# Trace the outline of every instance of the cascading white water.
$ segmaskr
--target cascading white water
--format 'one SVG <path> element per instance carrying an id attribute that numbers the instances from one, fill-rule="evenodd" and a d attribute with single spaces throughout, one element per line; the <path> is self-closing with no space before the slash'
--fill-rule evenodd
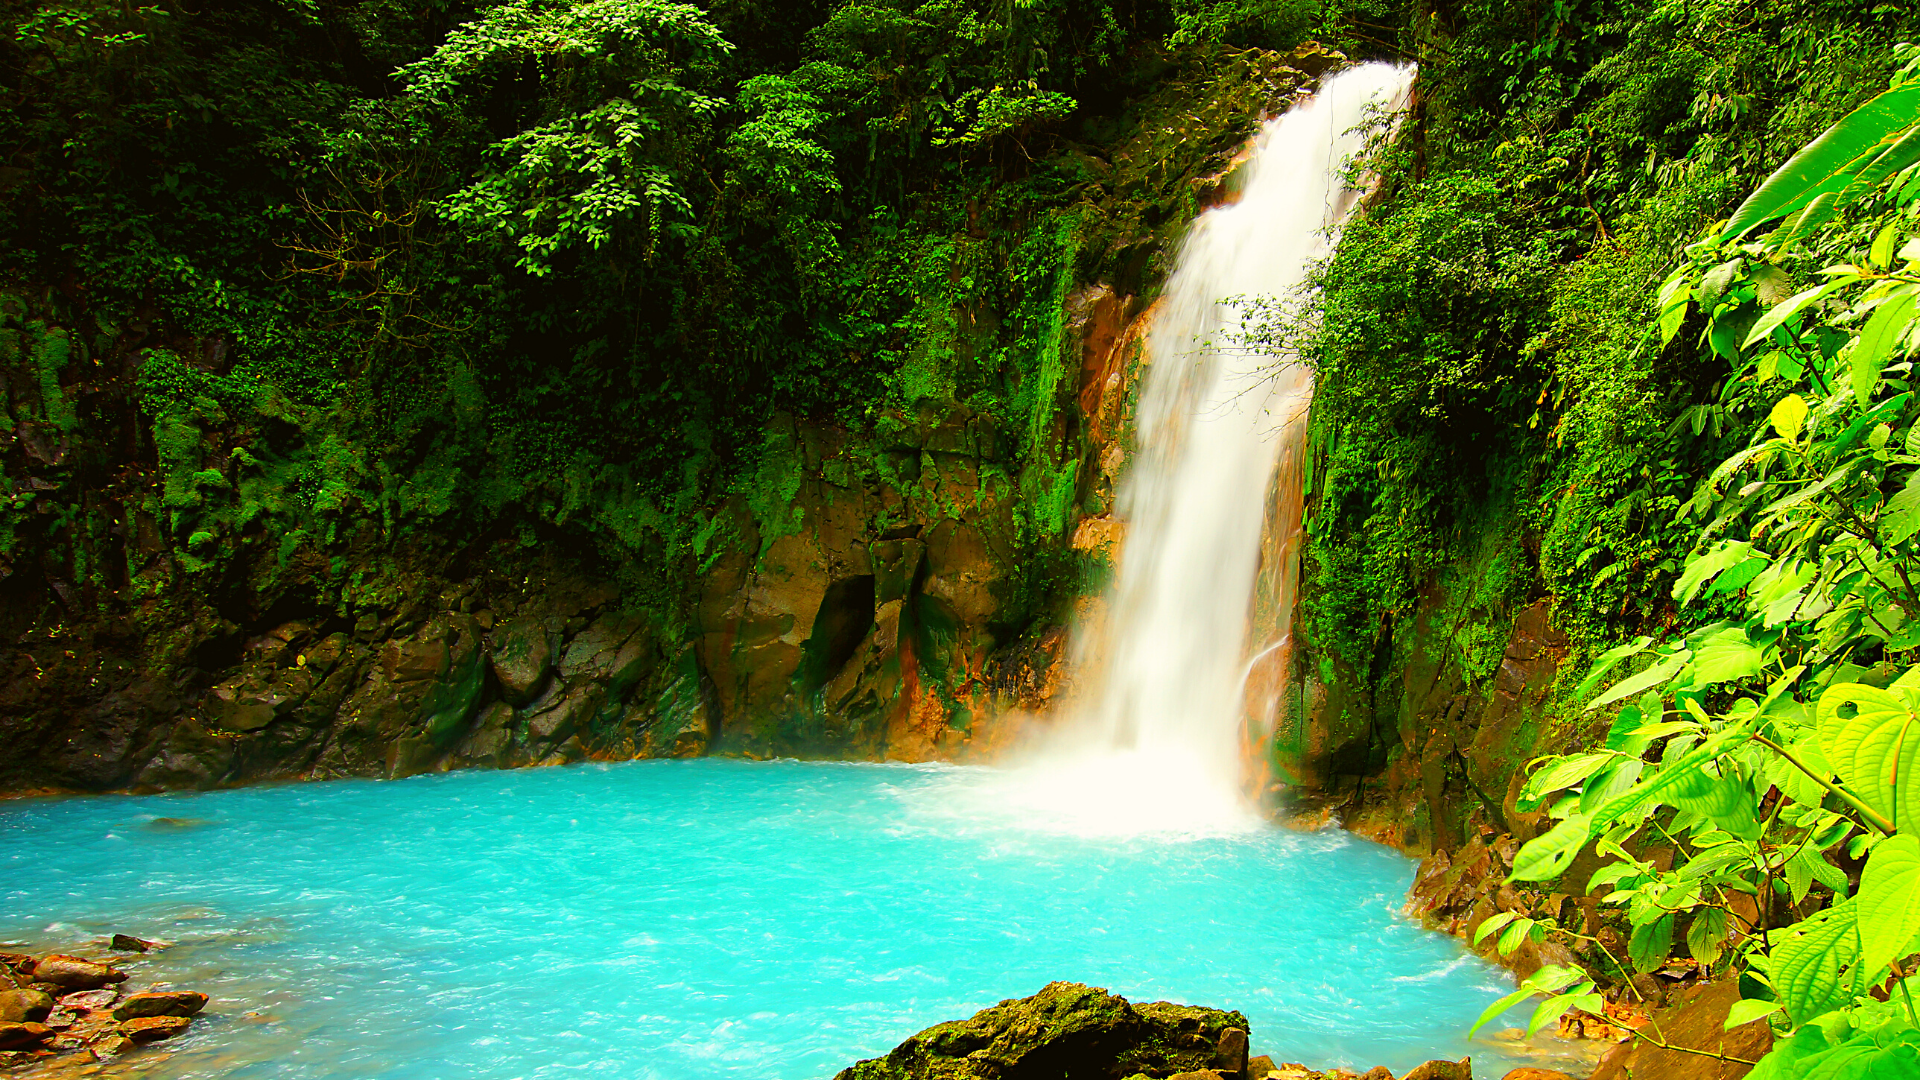
<path id="1" fill-rule="evenodd" d="M 1116 828 L 1201 827 L 1244 818 L 1239 747 L 1251 601 L 1270 484 L 1280 455 L 1300 442 L 1312 385 L 1306 368 L 1236 346 L 1242 309 L 1225 301 L 1255 297 L 1291 302 L 1315 260 L 1325 256 L 1358 195 L 1344 183 L 1349 162 L 1367 143 L 1370 117 L 1392 116 L 1403 105 L 1412 70 L 1370 63 L 1331 76 L 1311 99 L 1267 124 L 1244 168 L 1239 200 L 1201 215 L 1185 240 L 1148 334 L 1150 364 L 1138 412 L 1134 456 L 1116 508 L 1129 527 L 1104 631 L 1081 635 L 1076 662 L 1091 683 L 1044 767 L 1049 803 L 1079 816 L 1103 816 Z"/>

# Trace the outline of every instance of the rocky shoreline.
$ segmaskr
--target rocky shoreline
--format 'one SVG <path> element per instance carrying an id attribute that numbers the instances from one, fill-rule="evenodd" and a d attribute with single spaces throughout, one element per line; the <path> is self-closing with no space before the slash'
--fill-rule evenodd
<path id="1" fill-rule="evenodd" d="M 210 1000 L 204 993 L 162 987 L 130 993 L 124 989 L 132 976 L 113 961 L 56 953 L 40 955 L 0 952 L 0 1009 L 0 1066 L 26 1067 L 68 1057 L 77 1064 L 115 1060 L 139 1047 L 185 1034 Z M 111 950 L 142 955 L 167 944 L 114 934 Z"/>

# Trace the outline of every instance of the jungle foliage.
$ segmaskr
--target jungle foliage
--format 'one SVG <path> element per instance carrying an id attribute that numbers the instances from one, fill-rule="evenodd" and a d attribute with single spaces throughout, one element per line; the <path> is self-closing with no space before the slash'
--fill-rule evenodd
<path id="1" fill-rule="evenodd" d="M 17 379 L 4 425 L 18 440 L 0 508 L 0 572 L 99 614 L 116 594 L 161 588 L 123 548 L 164 546 L 179 569 L 235 589 L 259 564 L 316 567 L 409 537 L 456 546 L 478 537 L 585 538 L 670 604 L 680 572 L 717 551 L 711 508 L 732 493 L 764 502 L 782 465 L 768 423 L 782 413 L 871 434 L 910 423 L 925 403 L 959 404 L 1009 433 L 1007 469 L 1019 472 L 1072 388 L 1054 371 L 1063 290 L 1105 269 L 1082 241 L 1090 201 L 1115 202 L 1101 145 L 1146 122 L 1128 111 L 1156 87 L 1248 48 L 1289 48 L 1310 34 L 1359 49 L 1369 0 L 1326 5 L 1295 0 L 879 0 L 806 2 L 609 0 L 223 2 L 197 9 L 101 0 L 15 0 L 0 7 L 0 292 L 0 336 Z M 1049 460 L 1034 478 L 1032 544 L 1054 543 L 1075 484 Z"/>
<path id="2" fill-rule="evenodd" d="M 1673 519 L 1698 482 L 1748 433 L 1756 417 L 1730 412 L 1719 398 L 1731 374 L 1724 359 L 1689 334 L 1660 339 L 1652 295 L 1676 256 L 1798 146 L 1885 84 L 1890 46 L 1920 32 L 1912 13 L 1898 6 L 1795 0 L 1765 3 L 1606 2 L 1546 5 L 1466 4 L 1410 23 L 1402 40 L 1423 60 L 1419 97 L 1401 135 L 1372 159 L 1380 188 L 1322 272 L 1313 328 L 1268 328 L 1298 345 L 1320 375 L 1306 631 L 1359 671 L 1395 671 L 1413 611 L 1437 595 L 1461 626 L 1487 622 L 1542 593 L 1555 599 L 1555 622 L 1589 655 L 1673 617 L 1669 593 L 1690 536 Z M 1509 535 L 1511 555 L 1489 568 L 1473 551 L 1485 533 Z M 1462 646 L 1456 659 L 1479 678 L 1499 659 Z"/>
<path id="3" fill-rule="evenodd" d="M 1591 698 L 1589 710 L 1624 702 L 1599 748 L 1541 761 L 1519 797 L 1522 811 L 1545 809 L 1551 826 L 1518 851 L 1512 877 L 1522 882 L 1557 879 L 1589 844 L 1604 861 L 1583 888 L 1623 912 L 1632 932 L 1615 969 L 1649 972 L 1679 948 L 1707 971 L 1740 976 L 1743 995 L 1727 1026 L 1769 1017 L 1779 1039 L 1752 1076 L 1902 1076 L 1920 1070 L 1920 1016 L 1913 1001 L 1920 927 L 1920 601 L 1912 574 L 1920 560 L 1920 414 L 1912 385 L 1920 259 L 1920 47 L 1900 45 L 1892 82 L 1788 160 L 1684 258 L 1654 297 L 1662 343 L 1694 336 L 1732 371 L 1716 401 L 1745 443 L 1712 470 L 1675 518 L 1694 541 L 1671 595 L 1683 614 L 1661 639 L 1646 634 L 1604 653 L 1576 695 L 1584 698 L 1624 664 L 1641 668 Z M 1530 1031 L 1570 1008 L 1602 1011 L 1593 978 L 1570 967 L 1548 967 L 1481 1020 L 1538 991 L 1553 995 L 1535 1011 Z M 1606 946 L 1562 926 L 1507 914 L 1481 925 L 1504 951 L 1551 933 Z M 1738 420 L 1764 414 L 1756 429 Z"/>

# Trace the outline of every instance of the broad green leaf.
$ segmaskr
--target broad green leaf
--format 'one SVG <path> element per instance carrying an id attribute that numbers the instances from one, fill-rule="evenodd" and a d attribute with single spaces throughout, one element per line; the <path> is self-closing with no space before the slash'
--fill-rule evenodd
<path id="1" fill-rule="evenodd" d="M 1677 750 L 1678 745 L 1686 740 L 1677 739 L 1667 745 L 1660 772 L 1610 803 L 1593 816 L 1591 828 L 1602 829 L 1646 805 L 1663 800 L 1669 791 L 1686 782 L 1706 764 L 1749 737 L 1747 729 L 1739 725 L 1732 725 L 1682 753 Z"/>
<path id="2" fill-rule="evenodd" d="M 1849 358 L 1851 381 L 1857 403 L 1864 408 L 1869 404 L 1889 356 L 1912 321 L 1916 299 L 1911 293 L 1888 300 L 1875 309 L 1854 345 Z"/>
<path id="3" fill-rule="evenodd" d="M 1648 922 L 1636 924 L 1633 928 L 1628 945 L 1629 958 L 1634 969 L 1643 974 L 1661 965 L 1667 958 L 1671 949 L 1673 926 L 1676 917 L 1670 912 L 1665 912 Z"/>
<path id="4" fill-rule="evenodd" d="M 1689 653 L 1682 651 L 1615 685 L 1587 706 L 1588 712 L 1612 702 L 1638 694 L 1653 687 L 1663 685 L 1679 673 L 1686 665 L 1690 657 Z"/>
<path id="5" fill-rule="evenodd" d="M 1787 510 L 1818 497 L 1851 477 L 1861 464 L 1861 460 L 1856 458 L 1844 462 L 1816 483 L 1801 488 L 1779 499 L 1762 509 L 1759 515 L 1763 523 L 1769 523 L 1773 517 Z"/>
<path id="6" fill-rule="evenodd" d="M 1802 805 L 1817 806 L 1826 798 L 1827 790 L 1801 769 L 1780 755 L 1771 755 L 1766 766 L 1766 781 L 1779 788 L 1791 800 Z M 1817 736 L 1807 735 L 1788 746 L 1799 762 L 1829 781 L 1833 778 L 1833 770 L 1826 760 Z"/>
<path id="7" fill-rule="evenodd" d="M 1735 238 L 1760 223 L 1802 207 L 1818 195 L 1843 188 L 1850 179 L 1869 164 L 1883 146 L 1893 144 L 1891 136 L 1911 126 L 1920 110 L 1920 84 L 1912 84 L 1882 93 L 1848 114 L 1783 164 L 1734 212 L 1722 235 Z"/>
<path id="8" fill-rule="evenodd" d="M 1503 956 L 1509 956 L 1525 942 L 1533 926 L 1532 920 L 1520 919 L 1511 924 L 1501 936 L 1496 946 L 1496 951 Z"/>
<path id="9" fill-rule="evenodd" d="M 1537 805 L 1545 796 L 1578 783 L 1618 758 L 1612 753 L 1598 752 L 1562 758 L 1533 774 L 1528 780 L 1519 797 L 1521 808 L 1526 811 Z"/>
<path id="10" fill-rule="evenodd" d="M 1536 991 L 1524 987 L 1505 995 L 1488 1006 L 1470 1028 L 1466 1036 L 1469 1041 L 1478 1030 L 1494 1018 L 1520 1002 L 1535 995 Z"/>
<path id="11" fill-rule="evenodd" d="M 1789 887 L 1789 897 L 1794 905 L 1801 903 L 1810 890 L 1813 879 L 1812 864 L 1819 858 L 1818 854 L 1803 848 L 1794 853 L 1782 868 Z"/>
<path id="12" fill-rule="evenodd" d="M 1920 828 L 1920 725 L 1901 695 L 1860 684 L 1837 684 L 1821 694 L 1815 716 L 1823 753 L 1848 790 L 1887 819 L 1897 831 L 1903 824 Z M 1855 716 L 1846 719 L 1839 714 L 1843 705 L 1855 706 Z"/>
<path id="13" fill-rule="evenodd" d="M 1522 982 L 1519 988 L 1497 1000 L 1484 1011 L 1469 1030 L 1467 1037 L 1469 1041 L 1477 1031 L 1492 1019 L 1521 1001 L 1537 994 L 1551 994 L 1587 977 L 1580 970 L 1556 965 L 1546 965 Z"/>
<path id="14" fill-rule="evenodd" d="M 1797 1024 L 1850 1002 L 1857 986 L 1851 977 L 1858 955 L 1858 936 L 1856 932 L 1856 901 L 1848 900 L 1784 929 L 1773 931 L 1773 982 L 1788 1013 Z"/>
<path id="15" fill-rule="evenodd" d="M 1733 1004 L 1723 1025 L 1723 1030 L 1730 1030 L 1780 1010 L 1783 1006 L 1777 1002 L 1758 999 L 1743 999 Z"/>
<path id="16" fill-rule="evenodd" d="M 1769 422 L 1782 439 L 1792 442 L 1797 441 L 1808 414 L 1808 404 L 1799 394 L 1789 394 L 1778 402 L 1772 409 L 1769 416 Z"/>
<path id="17" fill-rule="evenodd" d="M 1616 764 L 1591 778 L 1583 787 L 1579 808 L 1580 812 L 1590 814 L 1625 792 L 1637 781 L 1645 768 L 1645 764 L 1638 760 L 1618 760 Z"/>
<path id="18" fill-rule="evenodd" d="M 1683 263 L 1664 281 L 1657 294 L 1657 308 L 1664 310 L 1678 304 L 1683 304 L 1690 298 L 1689 279 L 1690 266 Z"/>
<path id="19" fill-rule="evenodd" d="M 1857 276 L 1836 278 L 1822 285 L 1811 288 L 1794 295 L 1770 309 L 1754 325 L 1742 343 L 1743 350 L 1762 340 L 1807 306 L 1859 280 Z"/>
<path id="20" fill-rule="evenodd" d="M 1684 323 L 1688 310 L 1686 304 L 1679 304 L 1665 309 L 1660 313 L 1658 321 L 1662 345 L 1666 345 L 1672 341 Z"/>
<path id="21" fill-rule="evenodd" d="M 1749 840 L 1758 838 L 1759 826 L 1754 816 L 1755 796 L 1747 782 L 1729 775 L 1715 776 L 1701 769 L 1690 771 L 1673 784 L 1662 797 L 1667 804 L 1704 816 L 1733 835 Z"/>
<path id="22" fill-rule="evenodd" d="M 1516 912 L 1499 912 L 1482 921 L 1474 933 L 1472 941 L 1476 946 L 1482 943 L 1484 939 L 1520 917 Z"/>
<path id="23" fill-rule="evenodd" d="M 1836 204 L 1844 206 L 1868 194 L 1902 169 L 1920 159 L 1920 128 L 1912 128 L 1878 155 L 1872 162 L 1861 169 L 1838 195 Z M 1877 265 L 1884 267 L 1889 263 L 1887 259 L 1874 259 Z M 1892 244 L 1890 239 L 1887 245 L 1890 259 Z"/>
<path id="24" fill-rule="evenodd" d="M 1776 1040 L 1772 1049 L 1747 1076 L 1747 1080 L 1803 1080 L 1805 1073 L 1803 1066 L 1832 1049 L 1826 1031 L 1818 1025 L 1803 1025 L 1790 1039 Z"/>
<path id="25" fill-rule="evenodd" d="M 1744 628 L 1732 625 L 1714 633 L 1694 644 L 1690 668 L 1693 688 L 1697 689 L 1758 674 L 1766 663 L 1765 651 L 1753 643 Z"/>
<path id="26" fill-rule="evenodd" d="M 1874 982 L 1889 963 L 1904 955 L 1903 950 L 1920 930 L 1920 839 L 1908 833 L 1887 838 L 1873 849 L 1863 873 L 1857 900 L 1861 949 L 1861 966 L 1864 982 Z"/>
<path id="27" fill-rule="evenodd" d="M 1585 892 L 1590 894 L 1602 885 L 1610 885 L 1626 877 L 1636 876 L 1643 872 L 1640 867 L 1631 862 L 1623 861 L 1616 861 L 1607 864 L 1593 874 L 1588 883 Z"/>
<path id="28" fill-rule="evenodd" d="M 1908 474 L 1905 485 L 1890 498 L 1876 520 L 1883 540 L 1890 546 L 1902 543 L 1920 531 L 1920 469 Z M 1913 431 L 1920 432 L 1920 424 L 1916 424 Z"/>
<path id="29" fill-rule="evenodd" d="M 1744 263 L 1744 259 L 1736 258 L 1721 263 L 1706 271 L 1694 292 L 1695 298 L 1704 310 L 1711 312 L 1729 290 L 1735 278 L 1740 274 Z"/>
<path id="30" fill-rule="evenodd" d="M 1576 987 L 1574 991 L 1552 997 L 1537 1008 L 1531 1018 L 1526 1028 L 1526 1036 L 1530 1038 L 1542 1028 L 1555 1021 L 1567 1011 L 1589 996 L 1588 992 L 1581 987 Z"/>
<path id="31" fill-rule="evenodd" d="M 1891 266 L 1902 228 L 1902 222 L 1896 219 L 1887 223 L 1876 236 L 1869 249 L 1869 262 L 1876 268 L 1884 270 Z M 1912 138 L 1920 129 L 1909 133 L 1908 138 Z"/>
<path id="32" fill-rule="evenodd" d="M 1673 587 L 1672 596 L 1682 606 L 1689 604 L 1708 581 L 1722 572 L 1749 559 L 1753 552 L 1753 545 L 1746 541 L 1721 541 L 1707 551 L 1689 558 L 1680 578 Z"/>
<path id="33" fill-rule="evenodd" d="M 1624 660 L 1642 651 L 1654 642 L 1650 635 L 1642 635 L 1633 641 L 1611 649 L 1601 655 L 1575 692 L 1575 699 L 1584 697 L 1594 689 L 1605 674 Z"/>
<path id="34" fill-rule="evenodd" d="M 1800 210 L 1787 215 L 1784 221 L 1766 241 L 1768 248 L 1777 251 L 1786 251 L 1798 240 L 1811 235 L 1834 217 L 1837 207 L 1837 192 L 1829 191 L 1821 194 Z M 1845 272 L 1852 272 L 1849 267 Z"/>
<path id="35" fill-rule="evenodd" d="M 1581 814 L 1574 814 L 1556 825 L 1546 833 L 1528 842 L 1517 852 L 1509 881 L 1544 881 L 1557 877 L 1571 862 L 1590 837 L 1588 816 Z"/>
<path id="36" fill-rule="evenodd" d="M 1711 967 L 1721 955 L 1727 932 L 1728 918 L 1726 910 L 1718 907 L 1703 907 L 1695 912 L 1686 935 L 1686 943 L 1689 954 L 1703 965 Z"/>

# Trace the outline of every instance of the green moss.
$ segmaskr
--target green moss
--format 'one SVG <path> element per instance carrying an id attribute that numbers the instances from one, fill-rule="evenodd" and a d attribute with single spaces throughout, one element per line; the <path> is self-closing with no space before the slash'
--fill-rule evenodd
<path id="1" fill-rule="evenodd" d="M 63 433 L 70 434 L 78 430 L 78 418 L 72 403 L 67 397 L 60 380 L 70 360 L 73 342 L 67 330 L 36 322 L 29 324 L 29 332 L 32 336 L 34 366 L 37 373 L 40 398 L 46 419 Z"/>

